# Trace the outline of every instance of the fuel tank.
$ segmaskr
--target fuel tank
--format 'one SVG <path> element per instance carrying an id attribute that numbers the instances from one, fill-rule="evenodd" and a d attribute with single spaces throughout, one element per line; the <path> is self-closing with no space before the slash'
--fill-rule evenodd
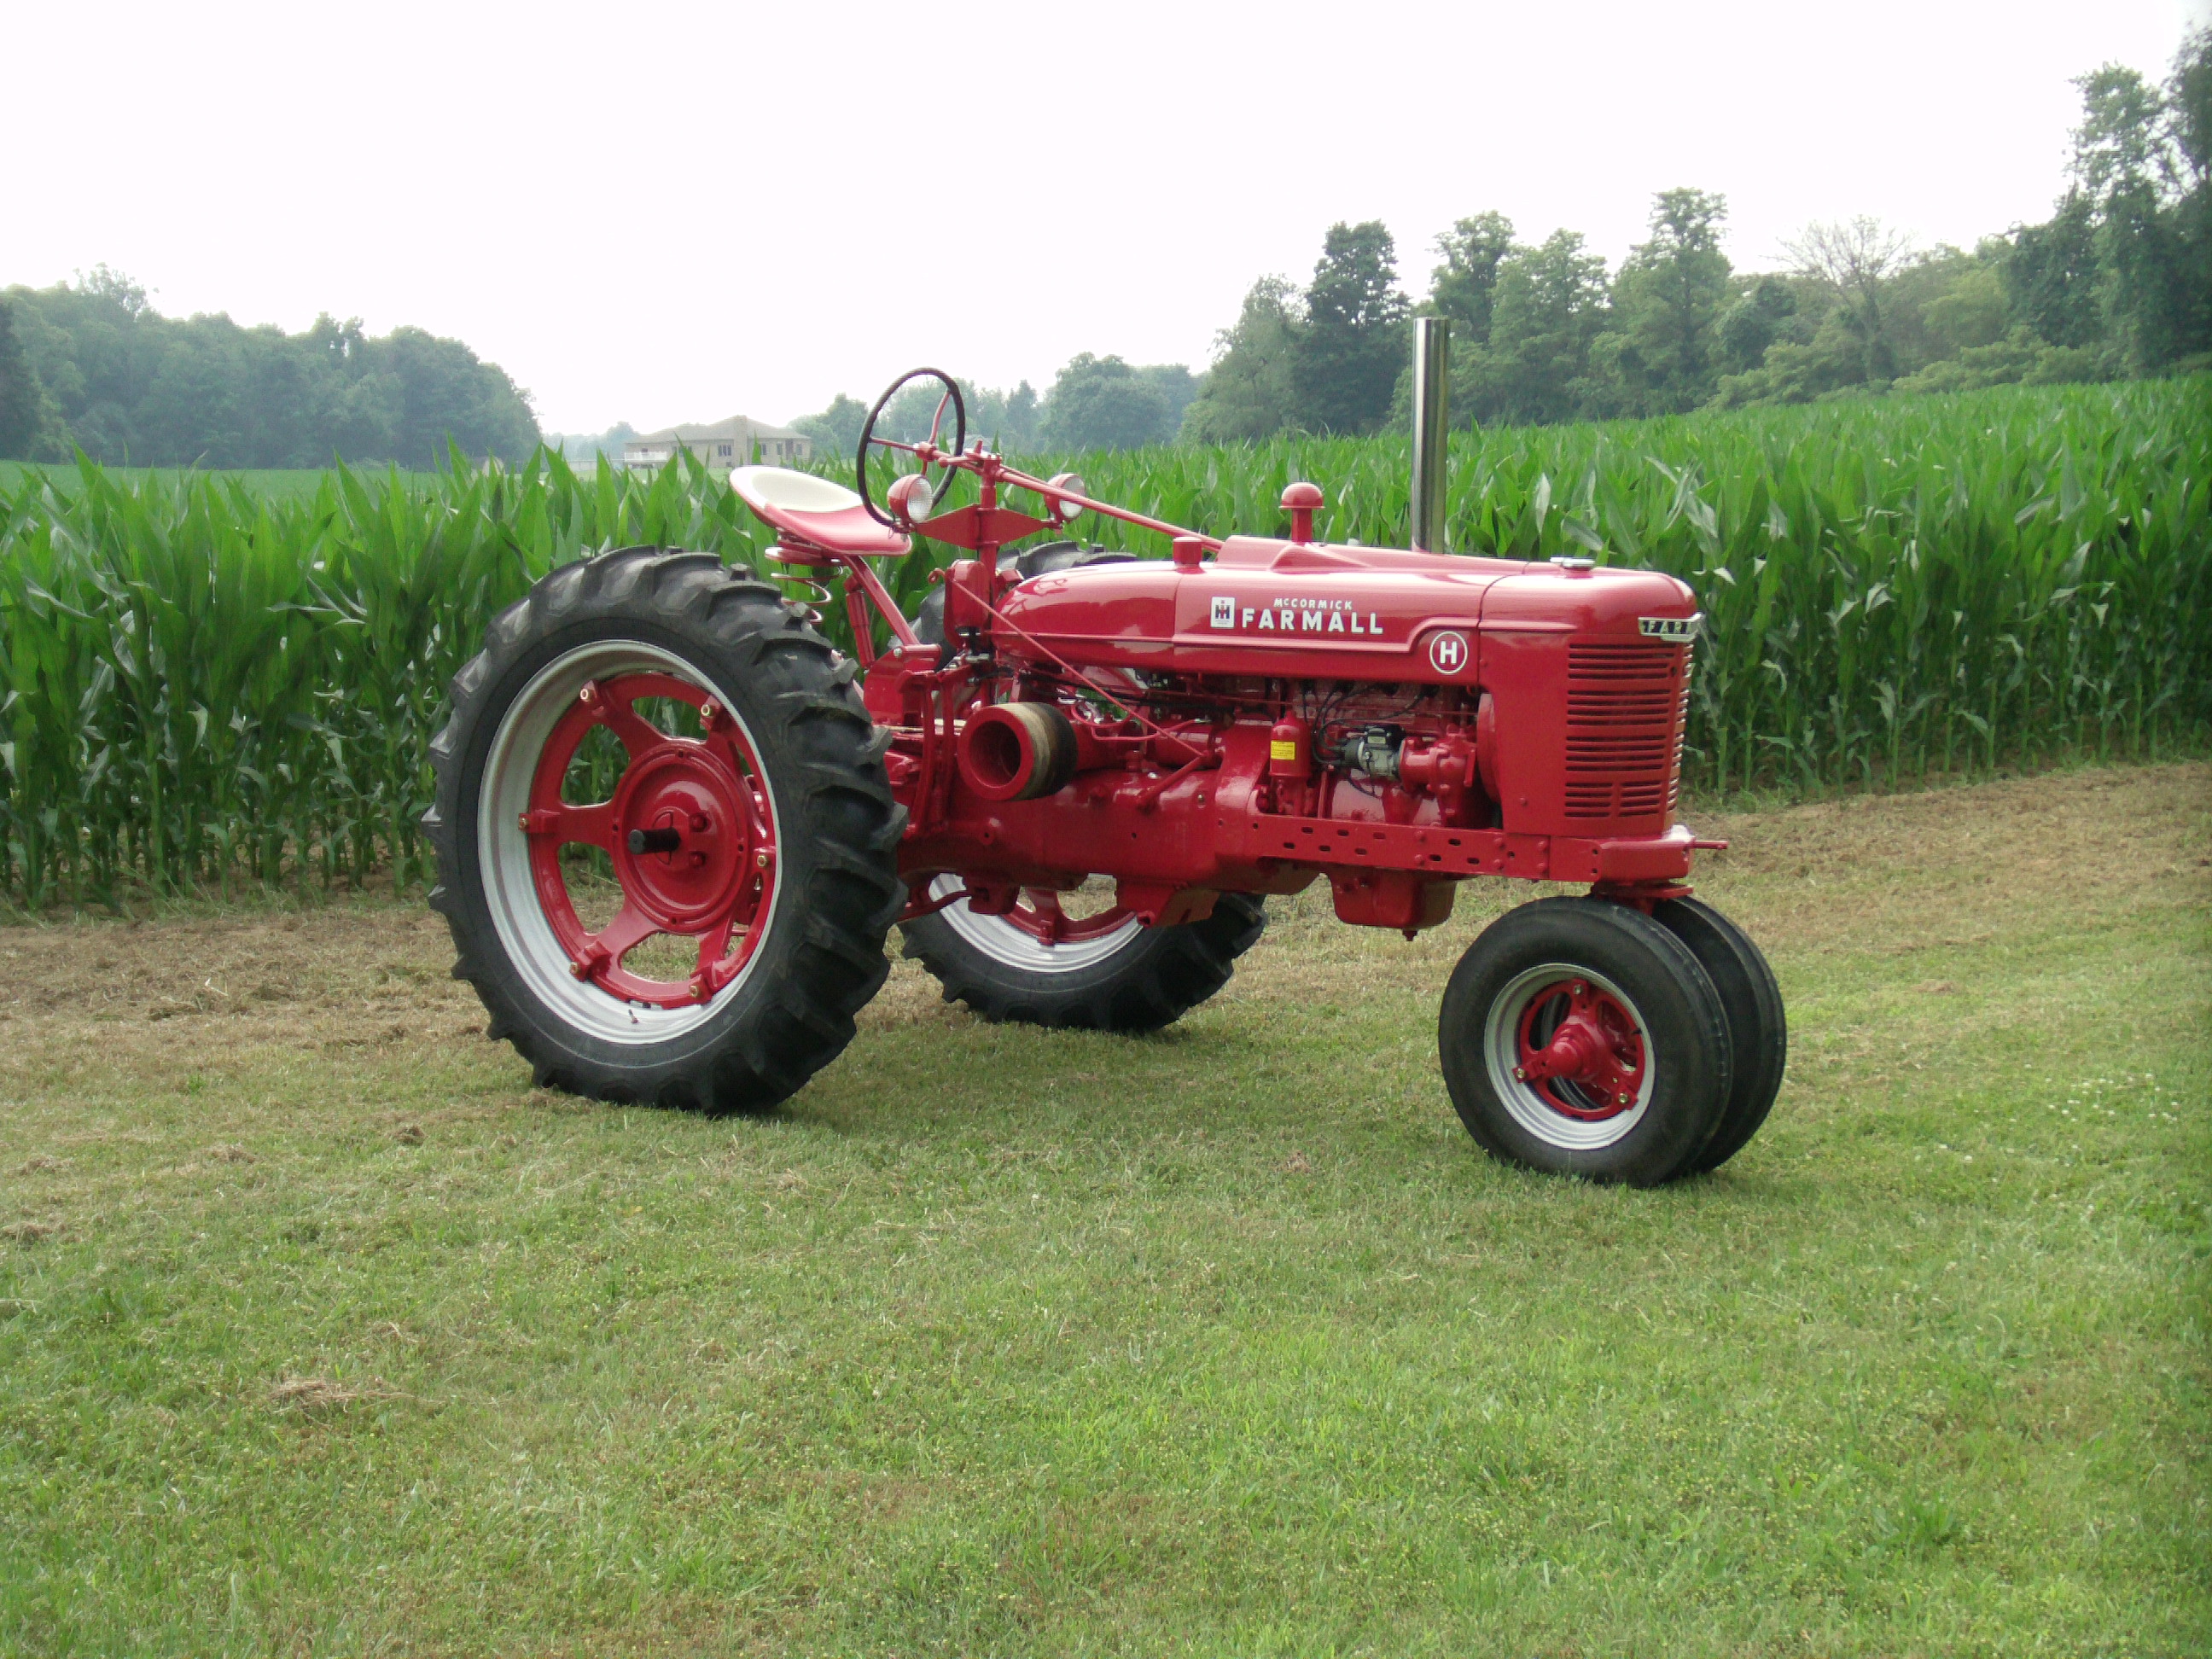
<path id="1" fill-rule="evenodd" d="M 1659 573 L 1603 569 L 1572 570 L 1545 563 L 1239 537 L 1228 538 L 1217 558 L 1192 570 L 1155 561 L 1094 566 L 1030 579 L 1006 596 L 999 608 L 1020 632 L 1000 629 L 1002 650 L 1025 655 L 1024 633 L 1073 664 L 1175 673 L 1471 685 L 1486 684 L 1482 647 L 1490 633 L 1660 637 L 1654 627 L 1673 623 L 1686 636 L 1698 605 L 1686 585 Z"/>

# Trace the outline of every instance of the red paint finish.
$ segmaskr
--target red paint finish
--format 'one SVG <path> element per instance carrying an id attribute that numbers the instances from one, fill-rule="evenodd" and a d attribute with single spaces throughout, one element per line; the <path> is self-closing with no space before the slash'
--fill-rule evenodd
<path id="1" fill-rule="evenodd" d="M 865 702 L 885 737 L 891 786 L 908 812 L 901 865 L 918 893 L 939 873 L 960 877 L 973 910 L 1012 917 L 1039 938 L 1072 938 L 1054 895 L 1095 874 L 1121 884 L 1115 917 L 1159 925 L 1205 915 L 1217 892 L 1291 893 L 1325 874 L 1343 920 L 1413 932 L 1444 919 L 1457 881 L 1481 875 L 1587 884 L 1625 902 L 1686 890 L 1694 838 L 1674 821 L 1698 606 L 1687 586 L 1663 574 L 1314 543 L 1311 520 L 1326 501 L 1310 483 L 1285 492 L 1291 537 L 1204 537 L 1030 477 L 976 444 L 963 454 L 908 446 L 925 465 L 975 472 L 981 500 L 915 527 L 974 554 L 947 568 L 946 647 L 916 645 L 859 552 L 808 538 L 884 618 L 892 642 L 866 670 Z M 957 763 L 964 734 L 994 704 L 1050 703 L 1074 732 L 1074 772 L 1064 788 L 1036 799 L 987 799 Z M 1052 521 L 1062 501 L 1172 538 L 1173 558 L 1077 568 L 1018 582 L 999 548 Z M 1595 1002 L 1540 1047 L 1563 1067 L 1608 1018 Z M 1000 504 L 1007 489 L 1034 495 L 1035 514 Z"/>
<path id="2" fill-rule="evenodd" d="M 697 687 L 670 676 L 643 673 L 586 684 L 557 723 L 539 758 L 522 828 L 529 838 L 532 877 L 546 917 L 577 975 L 626 1000 L 665 1007 L 707 1000 L 736 977 L 750 954 L 757 918 L 774 884 L 776 836 L 758 761 L 741 732 Z M 609 854 L 623 897 L 614 919 L 594 932 L 579 920 L 560 853 L 572 842 L 596 847 Z M 608 802 L 572 806 L 562 799 L 563 785 L 580 745 L 595 726 L 611 730 L 626 750 L 626 765 Z M 625 953 L 658 933 L 697 940 L 696 969 L 685 981 L 652 980 L 623 964 Z M 639 699 L 678 701 L 700 710 L 705 735 L 696 739 L 670 736 L 636 712 Z"/>
<path id="3" fill-rule="evenodd" d="M 1516 1077 L 1533 1085 L 1544 1103 L 1564 1116 L 1586 1121 L 1612 1119 L 1635 1106 L 1645 1079 L 1650 1059 L 1644 1039 L 1632 1016 L 1616 999 L 1583 980 L 1565 980 L 1538 991 L 1522 1012 L 1518 1025 Z"/>

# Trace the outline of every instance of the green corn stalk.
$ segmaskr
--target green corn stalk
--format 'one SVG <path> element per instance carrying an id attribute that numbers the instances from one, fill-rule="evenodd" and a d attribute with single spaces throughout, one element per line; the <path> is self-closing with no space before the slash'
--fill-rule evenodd
<path id="1" fill-rule="evenodd" d="M 1706 611 L 1687 738 L 1692 782 L 1714 790 L 1884 787 L 2077 755 L 2136 758 L 2204 747 L 2212 717 L 2212 378 L 2101 386 L 2006 388 L 1951 398 L 1874 400 L 1633 422 L 1457 434 L 1449 459 L 1453 550 L 1538 561 L 1566 552 L 1668 571 L 1692 584 Z M 684 455 L 648 476 L 541 453 L 514 469 L 453 458 L 435 476 L 337 470 L 282 489 L 210 477 L 75 468 L 27 471 L 0 490 L 0 894 L 17 906 L 114 902 L 128 890 L 214 890 L 235 883 L 426 879 L 416 823 L 431 787 L 426 746 L 444 717 L 447 686 L 500 611 L 554 566 L 619 544 L 683 545 L 757 567 L 770 538 L 726 484 Z M 1280 491 L 1302 477 L 1328 491 L 1321 534 L 1387 546 L 1407 540 L 1408 443 L 1389 434 L 1364 440 L 1290 437 L 1257 445 L 1022 459 L 1031 471 L 1080 471 L 1094 495 L 1213 535 L 1285 533 Z M 909 613 L 951 553 L 926 543 L 882 572 Z M 1149 533 L 1086 517 L 1068 532 L 1152 556 L 1166 551 Z M 764 569 L 849 648 L 847 618 L 773 565 Z M 851 462 L 836 456 L 817 469 L 843 481 Z"/>

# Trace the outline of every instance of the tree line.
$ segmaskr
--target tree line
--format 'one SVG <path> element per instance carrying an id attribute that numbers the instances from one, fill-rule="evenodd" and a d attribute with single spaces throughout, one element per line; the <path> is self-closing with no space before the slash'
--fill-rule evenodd
<path id="1" fill-rule="evenodd" d="M 1740 273 L 1723 251 L 1726 199 L 1695 188 L 1668 190 L 1655 198 L 1647 235 L 1614 270 L 1571 230 L 1529 245 L 1495 211 L 1459 220 L 1439 240 L 1427 295 L 1416 304 L 1400 287 L 1395 241 L 1381 222 L 1332 226 L 1306 285 L 1269 275 L 1253 284 L 1206 371 L 1082 353 L 1041 394 L 1029 384 L 971 389 L 969 428 L 1009 451 L 1070 451 L 1258 440 L 1285 432 L 1360 434 L 1407 421 L 1410 319 L 1425 313 L 1453 320 L 1453 415 L 1483 424 L 1528 424 L 1994 385 L 2106 380 L 2212 368 L 2212 29 L 2188 35 L 2164 84 L 2112 64 L 2077 81 L 2084 100 L 2065 191 L 2049 220 L 1986 238 L 1976 247 L 1919 249 L 1870 218 L 1810 228 L 1786 246 L 1788 270 Z M 527 394 L 460 343 L 405 327 L 378 338 L 325 315 L 299 336 L 215 316 L 161 317 L 139 286 L 103 267 L 69 285 L 0 292 L 0 457 L 64 459 L 75 446 L 102 461 L 223 467 L 312 467 L 331 459 L 432 465 L 453 441 L 471 455 L 520 459 L 541 440 Z M 866 410 L 842 393 L 824 410 L 792 422 L 827 454 L 852 452 Z M 936 399 L 915 386 L 885 411 L 888 432 L 909 440 L 927 432 Z M 557 442 L 575 454 L 619 447 L 629 426 Z"/>
<path id="2" fill-rule="evenodd" d="M 271 326 L 242 327 L 223 313 L 173 319 L 155 311 L 143 288 L 104 266 L 71 283 L 39 290 L 16 285 L 0 294 L 0 458 L 65 460 L 76 448 L 104 463 L 234 468 L 313 468 L 338 459 L 428 469 L 447 457 L 450 441 L 474 458 L 524 459 L 541 440 L 528 396 L 496 365 L 483 362 L 463 343 L 408 326 L 370 337 L 357 319 L 340 323 L 326 314 L 298 335 Z"/>
<path id="3" fill-rule="evenodd" d="M 1567 229 L 1530 246 L 1496 212 L 1460 220 L 1440 240 L 1428 295 L 1416 306 L 1398 289 L 1393 240 L 1380 222 L 1332 227 L 1310 283 L 1302 289 L 1277 276 L 1254 283 L 1184 419 L 1181 435 L 1200 443 L 1257 439 L 1287 431 L 1361 433 L 1407 419 L 1409 318 L 1424 313 L 1453 320 L 1452 413 L 1480 423 L 1538 423 L 1903 392 L 1954 391 L 2003 383 L 2098 380 L 2212 368 L 2212 29 L 2189 35 L 2163 88 L 2124 66 L 2108 65 L 2076 82 L 2084 99 L 2065 192 L 2050 221 L 1984 239 L 1975 249 L 1919 249 L 1870 218 L 1810 228 L 1785 246 L 1790 270 L 1759 276 L 1735 272 L 1721 246 L 1725 198 L 1697 189 L 1671 189 L 1655 198 L 1647 236 L 1613 271 Z"/>
<path id="4" fill-rule="evenodd" d="M 1182 429 L 1186 412 L 1199 394 L 1200 382 L 1186 364 L 1132 365 L 1119 356 L 1084 353 L 1069 361 L 1042 397 L 1025 379 L 1010 391 L 963 382 L 969 430 L 1005 452 L 1125 449 L 1173 441 Z M 841 392 L 823 411 L 794 419 L 792 427 L 815 440 L 818 453 L 850 455 L 855 451 L 868 406 Z M 933 383 L 916 383 L 904 389 L 886 407 L 878 429 L 887 435 L 914 442 L 928 434 L 941 392 Z M 950 435 L 951 416 L 946 411 L 945 432 Z"/>
<path id="5" fill-rule="evenodd" d="M 1332 226 L 1307 284 L 1270 275 L 1255 281 L 1201 378 L 1180 364 L 1139 367 L 1086 353 L 1070 362 L 1042 398 L 1024 380 L 1011 392 L 981 388 L 971 399 L 970 428 L 1010 449 L 1075 450 L 1256 441 L 1285 433 L 1362 434 L 1409 420 L 1410 319 L 1428 314 L 1453 321 L 1452 413 L 1480 424 L 1533 424 L 1995 385 L 2105 380 L 2212 368 L 2212 29 L 2188 35 L 2163 86 L 2112 64 L 2076 81 L 2084 100 L 2065 191 L 2050 220 L 1984 239 L 1974 249 L 1920 248 L 1871 218 L 1811 227 L 1785 245 L 1786 270 L 1740 273 L 1723 251 L 1726 198 L 1696 188 L 1669 189 L 1655 198 L 1647 234 L 1615 270 L 1568 229 L 1530 245 L 1496 211 L 1459 220 L 1439 240 L 1427 295 L 1417 304 L 1400 288 L 1395 240 L 1380 222 Z M 842 395 L 826 410 L 793 422 L 830 452 L 851 452 L 866 410 Z M 933 396 L 915 387 L 890 410 L 895 436 L 927 431 Z"/>

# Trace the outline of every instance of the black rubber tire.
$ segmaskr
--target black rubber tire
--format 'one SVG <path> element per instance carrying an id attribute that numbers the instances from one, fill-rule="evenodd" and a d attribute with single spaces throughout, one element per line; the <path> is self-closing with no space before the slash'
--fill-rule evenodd
<path id="1" fill-rule="evenodd" d="M 1717 1125 L 1730 1091 L 1732 1050 L 1723 1000 L 1693 953 L 1672 933 L 1634 908 L 1601 901 L 1560 897 L 1536 901 L 1508 912 L 1483 933 L 1462 957 L 1447 987 L 1439 1015 L 1439 1051 L 1449 1096 L 1469 1133 L 1486 1151 L 1504 1160 L 1542 1171 L 1643 1187 L 1658 1186 L 1689 1171 Z M 1571 1147 L 1544 1139 L 1523 1125 L 1502 1097 L 1486 1052 L 1491 1013 L 1523 975 L 1556 964 L 1609 981 L 1625 994 L 1642 1020 L 1651 1066 L 1649 1101 L 1619 1138 L 1604 1146 Z"/>
<path id="2" fill-rule="evenodd" d="M 1207 917 L 1196 922 L 1139 930 L 1122 949 L 1086 969 L 1050 974 L 1024 970 L 1000 961 L 963 938 L 940 914 L 903 924 L 906 957 L 920 961 L 941 982 L 945 1001 L 962 1001 L 985 1020 L 1128 1033 L 1160 1030 L 1219 991 L 1232 975 L 1236 960 L 1258 941 L 1265 928 L 1265 911 L 1260 897 L 1222 893 Z"/>
<path id="3" fill-rule="evenodd" d="M 1018 555 L 1012 562 L 1022 580 L 1062 570 L 1097 564 L 1134 562 L 1135 555 L 1109 550 L 1070 540 L 1041 544 Z M 913 623 L 919 641 L 942 647 L 945 643 L 944 629 L 945 588 L 941 584 L 933 587 L 918 609 Z"/>
<path id="4" fill-rule="evenodd" d="M 854 669 L 773 586 L 709 554 L 633 546 L 556 569 L 492 623 L 484 649 L 452 682 L 452 718 L 430 746 L 436 781 L 434 806 L 422 821 L 440 871 L 429 902 L 447 919 L 459 958 L 452 972 L 474 987 L 489 1013 L 488 1036 L 507 1040 L 530 1063 L 536 1083 L 595 1098 L 720 1111 L 765 1109 L 793 1094 L 852 1040 L 854 1017 L 886 977 L 885 938 L 907 896 L 896 864 L 905 813 L 891 797 L 882 758 L 889 740 L 872 725 L 854 684 Z M 671 652 L 723 691 L 750 731 L 777 814 L 779 871 L 772 913 L 755 964 L 709 1018 L 666 1041 L 619 1044 L 599 1036 L 545 1001 L 511 960 L 487 902 L 477 824 L 488 756 L 504 715 L 541 669 L 582 647 L 613 640 Z"/>
<path id="5" fill-rule="evenodd" d="M 1689 1167 L 1697 1173 L 1718 1168 L 1747 1144 L 1767 1118 L 1783 1079 L 1787 1055 L 1786 1017 L 1779 986 L 1764 955 L 1743 931 L 1716 909 L 1694 898 L 1662 902 L 1651 915 L 1696 954 L 1721 996 L 1731 1036 L 1733 1081 L 1729 1101 L 1709 1142 Z"/>

